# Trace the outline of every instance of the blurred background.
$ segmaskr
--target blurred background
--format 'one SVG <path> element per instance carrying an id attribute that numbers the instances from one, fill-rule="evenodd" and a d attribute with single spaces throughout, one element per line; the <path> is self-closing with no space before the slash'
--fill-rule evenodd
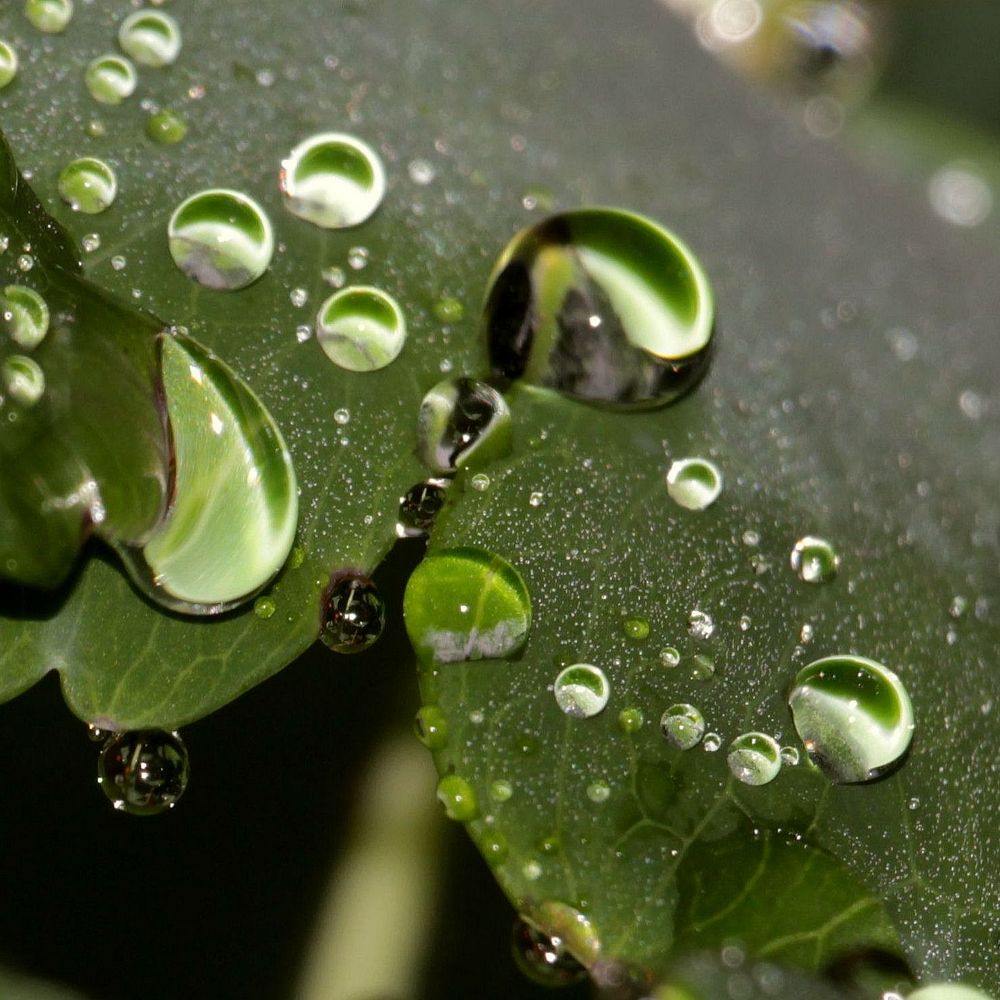
<path id="1" fill-rule="evenodd" d="M 67 713 L 54 677 L 0 709 L 0 753 L 6 762 L 0 870 L 0 998 L 88 996 L 97 1000 L 180 997 L 333 1000 L 474 997 L 484 1000 L 552 996 L 526 980 L 511 960 L 512 910 L 461 829 L 438 816 L 429 762 L 409 730 L 418 695 L 402 623 L 390 619 L 384 638 L 369 652 L 348 660 L 316 647 L 272 681 L 185 731 L 194 778 L 180 807 L 156 820 L 114 814 L 95 784 L 96 749 Z M 1000 6 L 995 0 L 872 0 L 868 3 L 785 0 L 634 0 L 663 3 L 688 24 L 697 42 L 755 87 L 770 94 L 816 138 L 840 145 L 900 186 L 910 186 L 944 221 L 1000 241 L 1000 215 L 993 201 L 1000 184 Z M 419 544 L 407 542 L 379 569 L 378 585 L 396 610 L 405 578 L 419 556 Z M 583 986 L 560 993 L 566 1000 L 587 995 Z M 365 917 L 392 912 L 391 923 Z"/>

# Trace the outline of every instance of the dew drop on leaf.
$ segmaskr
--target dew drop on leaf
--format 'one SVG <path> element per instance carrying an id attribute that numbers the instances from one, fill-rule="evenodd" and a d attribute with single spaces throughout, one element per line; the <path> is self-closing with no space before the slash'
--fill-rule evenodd
<path id="1" fill-rule="evenodd" d="M 448 742 L 448 726 L 446 717 L 438 705 L 424 705 L 417 711 L 414 721 L 414 730 L 417 737 L 424 746 L 435 751 L 444 749 Z"/>
<path id="2" fill-rule="evenodd" d="M 691 637 L 696 639 L 705 641 L 711 638 L 715 631 L 715 622 L 711 615 L 701 609 L 695 608 L 690 612 L 688 622 L 688 632 Z"/>
<path id="3" fill-rule="evenodd" d="M 396 529 L 398 537 L 422 537 L 426 536 L 445 501 L 447 486 L 447 481 L 430 479 L 412 486 L 401 499 Z"/>
<path id="4" fill-rule="evenodd" d="M 458 299 L 451 297 L 441 297 L 434 303 L 433 310 L 435 316 L 442 324 L 452 324 L 460 321 L 464 316 L 464 306 Z"/>
<path id="5" fill-rule="evenodd" d="M 618 719 L 619 725 L 622 731 L 627 734 L 633 734 L 639 731 L 644 723 L 644 717 L 641 709 L 634 707 L 629 707 L 620 711 Z"/>
<path id="6" fill-rule="evenodd" d="M 505 837 L 497 831 L 488 829 L 478 837 L 477 843 L 486 863 L 492 867 L 499 866 L 505 862 L 509 854 L 509 846 Z"/>
<path id="7" fill-rule="evenodd" d="M 98 782 L 115 809 L 137 815 L 153 815 L 174 807 L 186 789 L 189 775 L 188 754 L 179 734 L 153 730 L 118 733 L 106 742 L 99 753 Z"/>
<path id="8" fill-rule="evenodd" d="M 15 401 L 25 407 L 33 407 L 42 397 L 45 390 L 45 379 L 43 371 L 39 364 L 30 357 L 15 354 L 6 357 L 0 366 L 0 374 L 4 391 Z"/>
<path id="9" fill-rule="evenodd" d="M 117 195 L 117 178 L 113 169 L 105 161 L 92 157 L 83 157 L 72 161 L 63 168 L 58 177 L 57 187 L 60 197 L 75 211 L 90 215 L 102 213 L 112 205 Z"/>
<path id="10" fill-rule="evenodd" d="M 497 803 L 502 803 L 510 800 L 513 794 L 513 787 L 509 781 L 502 779 L 497 779 L 491 783 L 489 791 L 490 798 Z"/>
<path id="11" fill-rule="evenodd" d="M 29 287 L 18 285 L 10 285 L 3 289 L 2 304 L 3 319 L 7 330 L 14 342 L 24 350 L 32 350 L 42 342 L 49 328 L 50 316 L 48 306 L 43 297 Z"/>
<path id="12" fill-rule="evenodd" d="M 840 562 L 839 556 L 833 546 L 827 540 L 814 536 L 804 536 L 795 543 L 790 556 L 790 566 L 800 580 L 809 583 L 827 583 L 834 578 L 838 570 Z"/>
<path id="13" fill-rule="evenodd" d="M 443 806 L 448 818 L 460 822 L 468 822 L 476 818 L 479 814 L 478 802 L 474 790 L 467 780 L 457 774 L 449 774 L 441 778 L 437 787 L 437 797 Z"/>
<path id="14" fill-rule="evenodd" d="M 974 987 L 962 984 L 932 983 L 920 987 L 910 994 L 908 1000 L 993 1000 L 988 994 Z"/>
<path id="15" fill-rule="evenodd" d="M 722 740 L 720 735 L 713 732 L 705 733 L 702 743 L 703 749 L 707 752 L 716 752 L 721 748 Z"/>
<path id="16" fill-rule="evenodd" d="M 727 760 L 730 771 L 740 781 L 749 785 L 759 786 L 770 782 L 779 774 L 782 762 L 781 751 L 776 741 L 768 735 L 760 732 L 748 732 L 736 737 L 730 745 Z"/>
<path id="17" fill-rule="evenodd" d="M 663 713 L 660 722 L 661 732 L 665 739 L 680 750 L 690 750 L 701 741 L 705 731 L 705 721 L 700 709 L 688 703 L 679 703 L 671 706 Z"/>
<path id="18" fill-rule="evenodd" d="M 16 51 L 9 43 L 4 40 L 0 39 L 0 90 L 8 86 L 16 78 L 18 67 L 18 57 Z"/>
<path id="19" fill-rule="evenodd" d="M 610 796 L 611 790 L 607 782 L 602 780 L 598 780 L 589 784 L 586 790 L 587 797 L 595 804 L 600 804 L 606 802 Z"/>
<path id="20" fill-rule="evenodd" d="M 84 82 L 91 96 L 100 103 L 108 105 L 118 105 L 134 93 L 138 82 L 138 78 L 135 68 L 130 60 L 121 56 L 110 54 L 97 57 L 90 62 L 84 73 Z"/>
<path id="21" fill-rule="evenodd" d="M 323 596 L 320 640 L 335 652 L 349 654 L 361 652 L 371 647 L 380 637 L 384 628 L 386 615 L 384 601 L 374 583 L 367 577 L 354 573 L 343 573 L 334 575 Z"/>
<path id="22" fill-rule="evenodd" d="M 679 652 L 675 647 L 670 646 L 663 648 L 660 652 L 660 661 L 661 665 L 669 669 L 675 668 L 679 665 L 681 657 Z"/>
<path id="23" fill-rule="evenodd" d="M 624 408 L 643 408 L 666 404 L 690 389 L 707 369 L 714 326 L 714 302 L 708 280 L 696 258 L 676 237 L 652 221 L 628 212 L 609 209 L 584 209 L 557 214 L 517 234 L 501 254 L 490 280 L 485 313 L 490 359 L 496 375 L 554 389 L 578 400 Z"/>
<path id="24" fill-rule="evenodd" d="M 591 664 L 579 663 L 564 668 L 556 677 L 553 687 L 553 694 L 560 709 L 571 718 L 584 719 L 594 717 L 604 710 L 609 700 L 611 692 L 610 684 L 603 670 Z"/>
<path id="25" fill-rule="evenodd" d="M 704 682 L 710 681 L 715 675 L 716 670 L 715 663 L 712 657 L 700 653 L 692 656 L 690 661 L 692 677 L 696 680 Z"/>
<path id="26" fill-rule="evenodd" d="M 795 728 L 813 762 L 835 783 L 857 783 L 871 781 L 889 772 L 902 758 L 910 744 L 915 726 L 911 702 L 900 678 L 882 664 L 859 656 L 842 655 L 823 658 L 807 665 L 798 673 L 788 699 Z"/>
<path id="27" fill-rule="evenodd" d="M 173 64 L 179 56 L 182 42 L 180 27 L 174 18 L 163 12 L 139 10 L 126 17 L 119 28 L 118 39 L 121 49 L 137 63 L 145 67 L 159 68 Z"/>
<path id="28" fill-rule="evenodd" d="M 31 24 L 40 31 L 47 33 L 61 33 L 67 28 L 73 16 L 74 9 L 72 0 L 26 0 L 24 7 L 24 14 Z"/>
<path id="29" fill-rule="evenodd" d="M 176 113 L 168 109 L 163 109 L 149 116 L 146 122 L 145 128 L 146 136 L 153 141 L 163 145 L 172 145 L 181 142 L 187 134 L 187 125 L 183 118 Z"/>
<path id="30" fill-rule="evenodd" d="M 642 616 L 625 616 L 622 622 L 622 631 L 625 637 L 630 640 L 636 642 L 643 642 L 648 638 L 650 630 L 650 622 Z"/>
<path id="31" fill-rule="evenodd" d="M 279 181 L 286 207 L 292 214 L 321 228 L 336 229 L 356 226 L 368 219 L 378 208 L 384 196 L 386 184 L 385 174 L 379 157 L 369 145 L 350 135 L 332 132 L 314 135 L 296 146 L 282 162 Z"/>
<path id="32" fill-rule="evenodd" d="M 401 308 L 391 296 L 377 288 L 365 286 L 354 286 L 336 292 L 325 300 L 319 309 L 316 319 L 317 340 L 328 358 L 340 367 L 353 372 L 371 372 L 384 368 L 397 358 L 403 348 L 406 338 L 406 324 Z"/>
<path id="33" fill-rule="evenodd" d="M 531 981 L 548 988 L 567 987 L 579 982 L 586 977 L 586 970 L 563 946 L 561 940 L 554 940 L 533 926 L 523 918 L 519 918 L 514 925 L 512 939 L 512 952 L 515 962 L 522 973 Z"/>
<path id="34" fill-rule="evenodd" d="M 695 511 L 702 511 L 712 504 L 720 495 L 722 488 L 722 475 L 715 463 L 703 458 L 691 457 L 676 460 L 671 464 L 666 477 L 667 491 L 672 500 L 685 509 Z"/>
<path id="35" fill-rule="evenodd" d="M 256 599 L 253 607 L 254 613 L 260 620 L 269 620 L 275 613 L 277 609 L 276 603 L 271 597 L 261 596 Z"/>
<path id="36" fill-rule="evenodd" d="M 799 750 L 793 746 L 783 746 L 780 750 L 781 759 L 784 766 L 795 766 L 799 764 L 800 758 Z"/>

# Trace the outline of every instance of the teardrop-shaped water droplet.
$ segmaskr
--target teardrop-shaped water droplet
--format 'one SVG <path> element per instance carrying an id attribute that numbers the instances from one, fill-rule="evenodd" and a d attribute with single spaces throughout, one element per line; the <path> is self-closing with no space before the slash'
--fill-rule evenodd
<path id="1" fill-rule="evenodd" d="M 287 209 L 300 218 L 326 229 L 337 229 L 357 226 L 373 214 L 383 199 L 386 183 L 385 174 L 379 157 L 369 145 L 350 135 L 332 132 L 314 135 L 296 146 L 282 163 L 279 181 Z"/>
<path id="2" fill-rule="evenodd" d="M 705 731 L 705 720 L 699 709 L 689 703 L 679 703 L 669 707 L 663 714 L 660 721 L 661 733 L 668 741 L 680 750 L 688 750 L 700 743 Z"/>
<path id="3" fill-rule="evenodd" d="M 524 580 L 512 565 L 497 555 L 476 548 L 457 548 L 434 552 L 419 564 L 408 581 L 404 597 L 404 618 L 411 642 L 421 661 L 442 663 L 507 657 L 517 652 L 526 640 L 531 623 L 531 601 Z"/>
<path id="4" fill-rule="evenodd" d="M 250 197 L 240 192 L 227 189 L 209 189 L 191 196 L 180 204 L 170 218 L 167 229 L 171 256 L 182 272 L 205 287 L 222 290 L 233 290 L 243 288 L 262 276 L 270 265 L 274 249 L 274 239 L 271 223 L 261 207 Z"/>
<path id="5" fill-rule="evenodd" d="M 167 66 L 175 62 L 180 52 L 182 41 L 180 28 L 176 20 L 168 14 L 156 11 L 139 10 L 126 17 L 119 28 L 118 37 L 120 48 L 137 63 L 144 66 L 156 68 Z"/>
<path id="6" fill-rule="evenodd" d="M 4 288 L 0 304 L 6 329 L 15 343 L 25 350 L 32 350 L 42 342 L 49 328 L 50 316 L 48 305 L 42 297 L 32 289 L 22 285 L 11 285 Z"/>
<path id="7" fill-rule="evenodd" d="M 424 705 L 417 711 L 414 722 L 415 733 L 422 744 L 429 749 L 436 751 L 444 749 L 448 742 L 448 726 L 446 717 L 438 705 Z"/>
<path id="8" fill-rule="evenodd" d="M 36 361 L 24 355 L 9 355 L 0 366 L 0 375 L 5 392 L 21 406 L 28 407 L 34 406 L 43 396 L 45 388 L 45 379 L 43 371 Z"/>
<path id="9" fill-rule="evenodd" d="M 525 977 L 534 982 L 549 988 L 568 987 L 586 978 L 586 970 L 563 946 L 561 941 L 556 941 L 520 917 L 515 923 L 512 936 L 512 953 L 516 964 Z"/>
<path id="10" fill-rule="evenodd" d="M 50 33 L 61 33 L 66 29 L 72 19 L 74 7 L 72 0 L 25 0 L 24 9 L 24 14 L 34 27 L 43 32 Z"/>
<path id="11" fill-rule="evenodd" d="M 397 523 L 397 535 L 401 537 L 424 537 L 428 533 L 445 500 L 448 481 L 431 479 L 414 485 L 400 501 L 399 515 Z"/>
<path id="12" fill-rule="evenodd" d="M 579 719 L 592 718 L 604 710 L 610 698 L 611 690 L 606 674 L 599 667 L 589 664 L 582 663 L 571 665 L 561 670 L 554 681 L 553 693 L 560 709 L 568 716 Z"/>
<path id="13" fill-rule="evenodd" d="M 377 587 L 369 578 L 357 573 L 349 572 L 334 575 L 323 596 L 320 639 L 331 649 L 339 653 L 351 654 L 361 652 L 371 647 L 382 634 L 385 623 L 385 604 Z"/>
<path id="14" fill-rule="evenodd" d="M 406 324 L 401 308 L 393 298 L 379 289 L 367 286 L 353 286 L 336 292 L 324 301 L 317 314 L 316 323 L 317 340 L 328 358 L 340 367 L 353 372 L 371 372 L 384 368 L 397 358 L 403 348 L 406 338 Z"/>
<path id="15" fill-rule="evenodd" d="M 153 730 L 116 733 L 101 749 L 98 767 L 98 782 L 115 809 L 137 815 L 153 815 L 172 808 L 184 793 L 189 777 L 188 754 L 179 734 Z"/>
<path id="16" fill-rule="evenodd" d="M 478 817 L 479 813 L 477 798 L 474 790 L 467 780 L 456 774 L 451 774 L 442 777 L 437 786 L 437 798 L 442 804 L 449 819 L 461 822 L 468 822 Z"/>
<path id="17" fill-rule="evenodd" d="M 16 51 L 10 44 L 3 40 L 0 40 L 0 90 L 6 87 L 15 79 L 18 69 L 18 57 Z"/>
<path id="18" fill-rule="evenodd" d="M 774 779 L 780 771 L 782 763 L 781 751 L 776 741 L 769 735 L 758 732 L 750 732 L 739 735 L 730 745 L 727 761 L 731 772 L 737 779 L 746 784 L 757 786 L 768 783 Z"/>
<path id="19" fill-rule="evenodd" d="M 452 473 L 463 467 L 476 467 L 510 452 L 512 425 L 509 409 L 502 395 L 487 383 L 467 378 L 441 381 L 424 396 L 418 416 L 418 453 L 429 469 L 440 474 Z"/>
<path id="20" fill-rule="evenodd" d="M 911 702 L 902 682 L 896 674 L 881 664 L 859 656 L 842 655 L 824 658 L 809 664 L 799 672 L 788 698 L 795 727 L 812 761 L 833 781 L 839 783 L 859 783 L 873 780 L 889 772 L 901 759 L 910 745 L 915 725 Z"/>
<path id="21" fill-rule="evenodd" d="M 187 124 L 181 116 L 167 108 L 150 115 L 146 122 L 145 129 L 147 137 L 160 144 L 167 145 L 177 144 L 183 140 L 187 133 Z"/>
<path id="22" fill-rule="evenodd" d="M 666 478 L 668 495 L 680 506 L 691 511 L 700 511 L 705 509 L 717 499 L 722 489 L 722 474 L 714 463 L 704 458 L 692 457 L 675 460 L 671 465 Z"/>
<path id="23" fill-rule="evenodd" d="M 491 363 L 496 374 L 557 390 L 579 400 L 626 408 L 648 407 L 666 404 L 691 388 L 707 368 L 714 325 L 714 302 L 708 280 L 694 255 L 668 231 L 639 215 L 611 209 L 583 209 L 559 214 L 517 234 L 503 252 L 491 277 L 485 313 Z"/>
<path id="24" fill-rule="evenodd" d="M 138 585 L 157 602 L 183 613 L 214 614 L 239 605 L 263 588 L 285 563 L 294 542 L 298 510 L 296 480 L 289 453 L 273 419 L 254 394 L 222 362 L 188 338 L 177 335 L 161 337 L 162 375 L 174 451 L 174 483 L 172 503 L 166 517 L 141 548 L 118 548 Z"/>
<path id="25" fill-rule="evenodd" d="M 111 206 L 117 194 L 117 178 L 112 168 L 102 160 L 91 157 L 84 157 L 75 160 L 65 166 L 59 175 L 57 187 L 59 195 L 73 210 L 88 214 L 99 214 Z"/>
<path id="26" fill-rule="evenodd" d="M 137 86 L 138 78 L 135 68 L 129 59 L 113 54 L 96 57 L 87 67 L 84 74 L 85 85 L 92 97 L 101 104 L 117 105 L 133 94 Z"/>
<path id="27" fill-rule="evenodd" d="M 840 562 L 839 556 L 833 546 L 827 540 L 814 536 L 804 536 L 795 543 L 790 556 L 790 566 L 800 579 L 809 583 L 825 583 L 833 579 L 838 570 Z"/>

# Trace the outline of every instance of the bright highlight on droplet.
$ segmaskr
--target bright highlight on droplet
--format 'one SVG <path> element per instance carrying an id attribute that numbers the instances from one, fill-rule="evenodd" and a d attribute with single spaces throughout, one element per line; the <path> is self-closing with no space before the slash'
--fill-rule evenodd
<path id="1" fill-rule="evenodd" d="M 663 714 L 660 721 L 661 733 L 671 744 L 681 750 L 690 750 L 701 741 L 705 731 L 705 720 L 699 709 L 689 703 L 679 703 L 669 707 Z"/>
<path id="2" fill-rule="evenodd" d="M 602 712 L 608 703 L 611 691 L 609 682 L 604 672 L 598 667 L 588 664 L 575 664 L 565 668 L 557 675 L 553 687 L 553 693 L 560 708 L 566 715 L 578 719 L 591 718 Z"/>
<path id="3" fill-rule="evenodd" d="M 840 559 L 834 547 L 827 540 L 814 536 L 804 536 L 795 543 L 790 556 L 790 566 L 801 580 L 808 583 L 825 583 L 833 579 L 839 569 Z"/>
<path id="4" fill-rule="evenodd" d="M 316 323 L 317 340 L 328 358 L 340 367 L 353 372 L 371 372 L 386 367 L 401 353 L 406 339 L 406 324 L 401 308 L 391 296 L 377 288 L 365 286 L 355 286 L 336 292 L 324 301 L 317 314 Z"/>
<path id="5" fill-rule="evenodd" d="M 731 773 L 740 781 L 748 785 L 759 786 L 770 782 L 779 774 L 782 764 L 781 748 L 771 736 L 758 732 L 749 732 L 739 736 L 730 744 L 727 762 Z"/>
<path id="6" fill-rule="evenodd" d="M 812 761 L 833 781 L 839 783 L 858 783 L 874 780 L 888 772 L 904 755 L 910 744 L 915 726 L 912 704 L 900 678 L 882 664 L 859 656 L 842 655 L 819 659 L 800 670 L 788 698 L 794 725 Z"/>
<path id="7" fill-rule="evenodd" d="M 146 120 L 145 131 L 147 136 L 153 141 L 163 145 L 169 145 L 181 142 L 187 134 L 187 124 L 179 115 L 168 109 L 164 109 L 153 114 Z"/>
<path id="8" fill-rule="evenodd" d="M 45 389 L 45 379 L 43 371 L 36 361 L 26 356 L 14 354 L 4 359 L 0 368 L 4 390 L 12 399 L 26 407 L 31 407 L 41 399 Z"/>
<path id="9" fill-rule="evenodd" d="M 186 275 L 206 287 L 221 290 L 235 290 L 245 287 L 262 276 L 270 265 L 274 250 L 273 230 L 269 219 L 255 200 L 240 192 L 227 189 L 209 189 L 193 195 L 180 204 L 168 222 L 169 250 L 176 264 Z"/>
<path id="10" fill-rule="evenodd" d="M 708 459 L 694 457 L 675 460 L 671 465 L 666 478 L 668 494 L 678 505 L 692 511 L 700 511 L 705 509 L 717 499 L 722 489 L 722 474 L 716 465 Z"/>
<path id="11" fill-rule="evenodd" d="M 3 289 L 2 310 L 4 323 L 8 332 L 15 343 L 25 350 L 32 350 L 42 342 L 49 328 L 50 316 L 48 306 L 43 297 L 29 287 L 18 285 L 10 285 Z"/>
<path id="12" fill-rule="evenodd" d="M 322 228 L 337 229 L 356 226 L 368 219 L 380 205 L 385 193 L 386 179 L 380 159 L 371 147 L 355 137 L 342 133 L 331 132 L 314 135 L 296 146 L 282 162 L 279 183 L 287 208 L 292 214 Z"/>
<path id="13" fill-rule="evenodd" d="M 175 19 L 166 13 L 156 11 L 140 10 L 126 17 L 119 29 L 118 38 L 121 49 L 137 63 L 145 67 L 160 68 L 174 63 L 178 57 L 182 43 L 180 27 Z"/>
<path id="14" fill-rule="evenodd" d="M 438 784 L 437 791 L 437 797 L 443 806 L 448 818 L 460 822 L 468 822 L 476 818 L 479 814 L 478 801 L 474 790 L 467 780 L 458 775 L 452 774 L 442 777 Z"/>
<path id="15" fill-rule="evenodd" d="M 112 168 L 105 162 L 97 158 L 85 157 L 74 160 L 64 167 L 58 178 L 57 189 L 60 196 L 73 210 L 89 215 L 101 213 L 112 205 L 117 194 L 117 178 Z"/>
<path id="16" fill-rule="evenodd" d="M 101 104 L 117 105 L 133 94 L 137 86 L 138 78 L 135 68 L 129 60 L 120 56 L 110 54 L 95 58 L 88 66 L 84 75 L 85 84 L 92 97 Z"/>
<path id="17" fill-rule="evenodd" d="M 64 31 L 72 18 L 74 9 L 72 0 L 26 0 L 23 8 L 25 17 L 39 30 L 46 33 L 60 33 Z"/>
<path id="18" fill-rule="evenodd" d="M 98 783 L 116 810 L 136 815 L 154 815 L 173 808 L 186 790 L 189 776 L 189 763 L 187 750 L 179 734 L 154 730 L 114 733 L 101 748 L 98 766 Z"/>
<path id="19" fill-rule="evenodd" d="M 16 51 L 10 44 L 3 40 L 0 40 L 0 91 L 8 85 L 16 78 L 18 67 L 18 57 Z"/>

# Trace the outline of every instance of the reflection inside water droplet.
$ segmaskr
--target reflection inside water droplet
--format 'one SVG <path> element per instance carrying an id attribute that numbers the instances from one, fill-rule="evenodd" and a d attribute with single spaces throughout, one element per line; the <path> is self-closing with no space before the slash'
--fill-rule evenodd
<path id="1" fill-rule="evenodd" d="M 24 9 L 24 14 L 34 27 L 43 32 L 50 33 L 61 33 L 66 29 L 72 18 L 74 8 L 72 0 L 25 0 Z"/>
<path id="2" fill-rule="evenodd" d="M 137 815 L 153 815 L 174 807 L 186 789 L 189 775 L 188 754 L 179 734 L 153 730 L 117 733 L 107 741 L 100 752 L 98 768 L 98 782 L 115 809 Z"/>
<path id="3" fill-rule="evenodd" d="M 840 560 L 838 554 L 829 542 L 816 536 L 804 536 L 795 543 L 790 556 L 790 566 L 800 579 L 809 583 L 822 583 L 831 581 L 838 571 Z"/>
<path id="4" fill-rule="evenodd" d="M 84 76 L 85 85 L 93 98 L 98 102 L 109 105 L 117 105 L 133 94 L 137 86 L 138 78 L 134 67 L 128 59 L 115 55 L 106 55 L 95 58 L 86 68 Z"/>
<path id="5" fill-rule="evenodd" d="M 355 286 L 338 291 L 325 300 L 318 312 L 316 320 L 317 339 L 327 357 L 341 368 L 356 372 L 370 372 L 384 368 L 399 356 L 406 339 L 406 326 L 402 310 L 393 298 L 375 287 Z"/>
<path id="6" fill-rule="evenodd" d="M 590 664 L 581 663 L 566 667 L 556 677 L 553 688 L 553 693 L 560 708 L 566 715 L 578 719 L 591 718 L 602 712 L 608 703 L 611 691 L 609 682 L 604 672 L 600 668 Z"/>
<path id="7" fill-rule="evenodd" d="M 118 39 L 121 50 L 141 65 L 154 68 L 166 66 L 175 62 L 181 50 L 181 33 L 177 20 L 163 12 L 139 10 L 126 17 L 119 28 Z"/>
<path id="8" fill-rule="evenodd" d="M 727 761 L 732 774 L 743 783 L 756 786 L 768 783 L 776 777 L 781 769 L 782 759 L 780 748 L 774 739 L 766 734 L 758 732 L 749 732 L 738 736 L 730 745 Z"/>
<path id="9" fill-rule="evenodd" d="M 384 602 L 375 584 L 368 578 L 359 573 L 335 574 L 323 597 L 320 638 L 324 644 L 336 652 L 349 654 L 363 651 L 373 645 L 381 635 L 385 624 L 385 609 Z"/>
<path id="10" fill-rule="evenodd" d="M 722 475 L 717 466 L 711 461 L 701 458 L 686 458 L 673 461 L 667 474 L 667 489 L 669 496 L 680 506 L 691 511 L 700 511 L 705 509 L 717 499 L 722 489 Z"/>
<path id="11" fill-rule="evenodd" d="M 24 355 L 11 355 L 3 360 L 0 370 L 4 390 L 11 398 L 24 407 L 34 406 L 43 396 L 45 389 L 45 379 L 43 371 L 36 361 Z"/>
<path id="12" fill-rule="evenodd" d="M 705 720 L 699 709 L 689 703 L 679 703 L 669 707 L 663 714 L 660 721 L 661 733 L 668 741 L 680 750 L 688 750 L 700 743 L 705 731 Z"/>
<path id="13" fill-rule="evenodd" d="M 400 501 L 399 515 L 397 523 L 397 536 L 402 537 L 425 537 L 445 501 L 447 485 L 447 481 L 431 479 L 414 485 Z"/>
<path id="14" fill-rule="evenodd" d="M 73 210 L 86 214 L 99 214 L 111 206 L 117 194 L 117 178 L 111 167 L 103 161 L 92 157 L 84 157 L 73 161 L 63 168 L 59 176 L 57 187 L 59 195 Z"/>
<path id="15" fill-rule="evenodd" d="M 48 306 L 43 297 L 29 287 L 18 285 L 10 285 L 3 289 L 2 310 L 4 324 L 13 341 L 25 350 L 32 350 L 42 342 L 49 328 L 50 316 Z"/>

